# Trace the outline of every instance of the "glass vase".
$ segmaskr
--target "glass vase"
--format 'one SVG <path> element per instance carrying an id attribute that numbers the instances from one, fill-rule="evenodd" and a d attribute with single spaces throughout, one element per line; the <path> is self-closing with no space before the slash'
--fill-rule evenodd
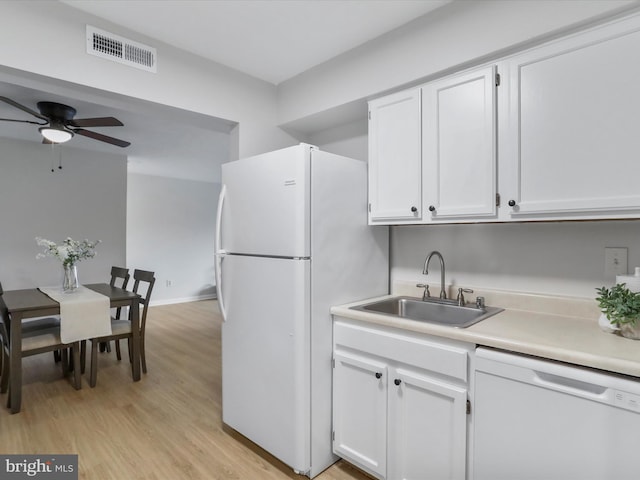
<path id="1" fill-rule="evenodd" d="M 63 292 L 68 293 L 72 293 L 77 289 L 79 285 L 78 281 L 77 266 L 74 264 L 63 264 L 63 281 L 62 286 Z"/>

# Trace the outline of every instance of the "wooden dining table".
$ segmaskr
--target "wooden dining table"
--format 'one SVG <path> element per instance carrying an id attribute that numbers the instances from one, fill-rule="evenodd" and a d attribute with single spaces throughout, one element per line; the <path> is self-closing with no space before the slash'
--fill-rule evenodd
<path id="1" fill-rule="evenodd" d="M 60 314 L 60 304 L 36 288 L 27 289 L 4 291 L 3 298 L 8 310 L 11 325 L 9 338 L 10 386 L 9 391 L 10 399 L 9 403 L 11 413 L 19 413 L 21 406 L 22 367 L 22 321 L 30 318 L 47 316 Z M 140 371 L 139 295 L 124 289 L 111 286 L 107 283 L 98 283 L 82 285 L 109 298 L 111 308 L 124 307 L 129 307 L 132 326 L 132 340 L 131 344 L 132 364 L 132 376 L 134 381 L 139 381 L 141 376 Z"/>

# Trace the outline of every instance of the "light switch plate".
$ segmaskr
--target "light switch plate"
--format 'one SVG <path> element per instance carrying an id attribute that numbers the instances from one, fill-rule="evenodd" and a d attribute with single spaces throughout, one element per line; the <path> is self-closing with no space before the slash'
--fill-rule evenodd
<path id="1" fill-rule="evenodd" d="M 611 285 L 615 284 L 616 276 L 619 275 L 627 275 L 627 261 L 628 249 L 625 247 L 605 247 L 605 266 L 604 271 L 605 281 Z"/>

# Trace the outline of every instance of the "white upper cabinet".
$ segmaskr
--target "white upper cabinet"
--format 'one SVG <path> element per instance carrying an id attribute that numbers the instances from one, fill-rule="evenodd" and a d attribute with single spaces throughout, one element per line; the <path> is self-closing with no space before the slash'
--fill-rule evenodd
<path id="1" fill-rule="evenodd" d="M 496 70 L 494 65 L 459 75 L 451 76 L 424 86 L 422 91 L 423 111 L 423 211 L 427 221 L 448 221 L 491 217 L 495 219 L 497 213 L 496 198 L 497 191 L 496 122 Z"/>
<path id="2" fill-rule="evenodd" d="M 414 222 L 422 218 L 421 207 L 422 203 L 421 168 L 421 114 L 420 89 L 413 89 L 371 101 L 369 107 L 369 223 L 376 224 Z"/>
<path id="3" fill-rule="evenodd" d="M 505 182 L 501 192 L 506 212 L 505 220 L 521 220 L 637 217 L 640 213 L 640 62 L 637 57 L 640 47 L 640 23 L 636 16 L 615 23 L 559 40 L 505 60 L 505 67 L 509 72 L 504 124 L 501 128 L 501 162 L 505 168 L 500 180 Z"/>
<path id="4" fill-rule="evenodd" d="M 442 78 L 413 89 L 370 102 L 369 154 L 370 158 L 370 223 L 406 224 L 599 219 L 640 218 L 640 61 L 636 58 L 640 48 L 640 13 L 552 41 L 481 67 Z"/>

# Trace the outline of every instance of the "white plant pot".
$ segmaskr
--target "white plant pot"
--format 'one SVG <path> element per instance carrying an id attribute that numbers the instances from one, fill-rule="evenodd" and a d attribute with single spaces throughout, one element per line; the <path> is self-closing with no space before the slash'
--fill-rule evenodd
<path id="1" fill-rule="evenodd" d="M 620 329 L 615 325 L 611 324 L 609 320 L 604 313 L 602 314 L 601 314 L 598 320 L 598 324 L 601 329 L 605 332 L 610 333 L 614 333 Z"/>

